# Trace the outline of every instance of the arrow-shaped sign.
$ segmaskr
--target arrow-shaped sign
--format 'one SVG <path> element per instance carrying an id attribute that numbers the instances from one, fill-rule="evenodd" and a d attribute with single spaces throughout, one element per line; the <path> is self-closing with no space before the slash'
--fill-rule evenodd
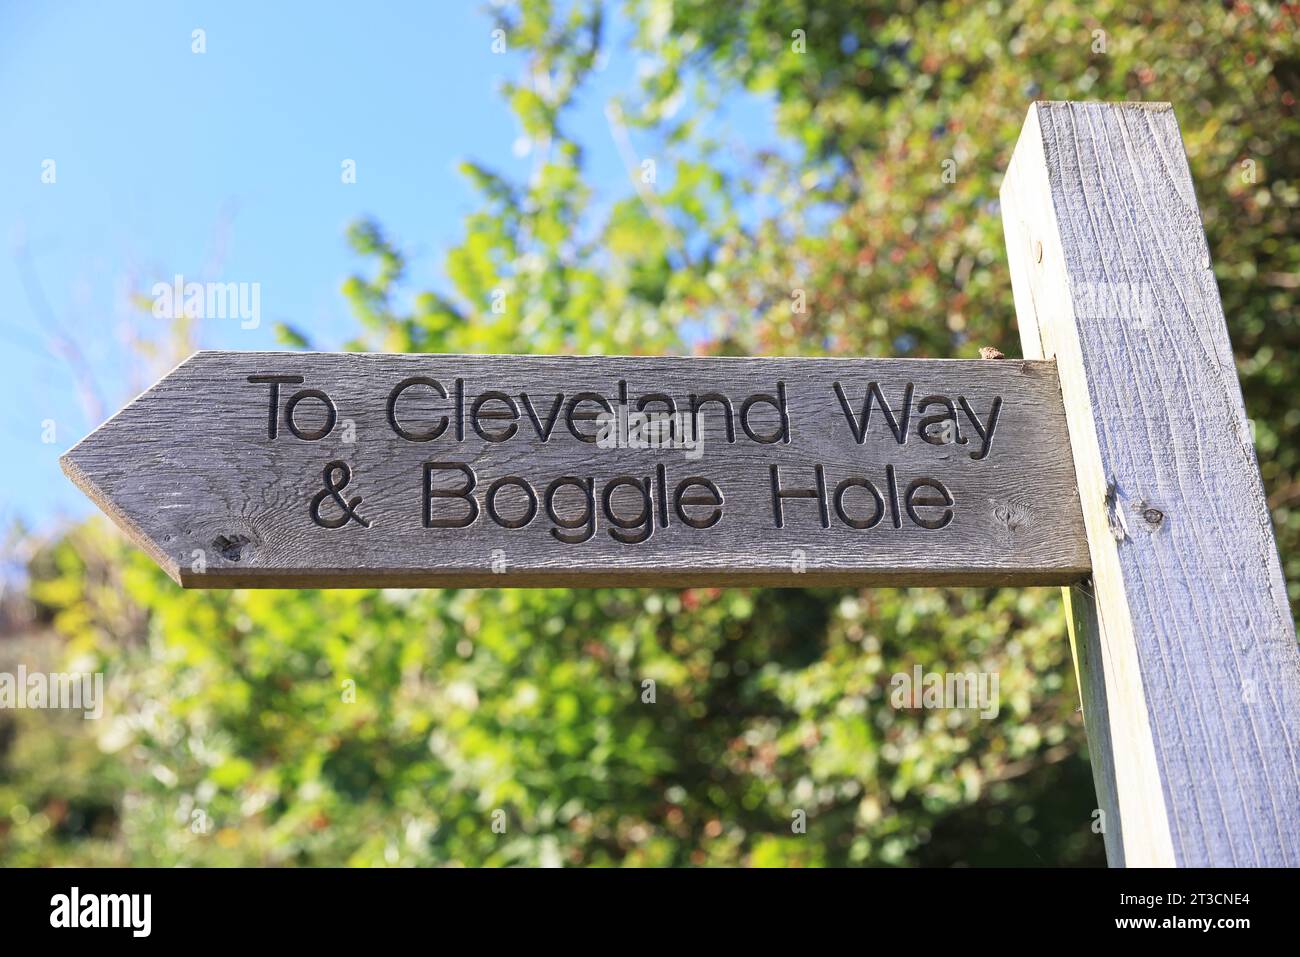
<path id="1" fill-rule="evenodd" d="M 1089 562 L 1055 365 L 1045 361 L 484 356 L 204 352 L 194 355 L 62 457 L 64 471 L 182 586 L 211 587 L 499 586 L 929 584 L 1055 584 L 1083 578 Z"/>

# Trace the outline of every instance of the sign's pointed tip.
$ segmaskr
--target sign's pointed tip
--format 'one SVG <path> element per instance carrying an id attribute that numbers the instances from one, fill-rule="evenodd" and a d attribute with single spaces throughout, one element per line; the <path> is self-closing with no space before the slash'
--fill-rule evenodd
<path id="1" fill-rule="evenodd" d="M 59 462 L 62 471 L 73 483 L 87 495 L 91 494 L 89 481 L 80 467 L 75 456 L 76 447 L 60 455 Z"/>

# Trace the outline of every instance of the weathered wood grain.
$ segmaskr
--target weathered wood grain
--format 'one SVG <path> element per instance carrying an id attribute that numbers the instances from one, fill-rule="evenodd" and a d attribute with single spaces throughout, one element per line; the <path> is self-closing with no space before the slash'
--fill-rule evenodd
<path id="1" fill-rule="evenodd" d="M 275 353 L 198 353 L 68 453 L 62 462 L 68 474 L 182 585 L 212 587 L 614 585 L 1016 584 L 1070 582 L 1087 574 L 1087 553 L 1054 365 L 1049 362 L 997 361 L 456 356 Z M 597 423 L 568 415 L 601 411 L 591 397 L 571 406 L 581 392 L 597 393 L 616 406 L 623 382 L 633 410 L 644 396 L 649 411 L 664 410 L 668 396 L 686 413 L 693 394 L 702 400 L 703 448 L 697 459 L 686 449 L 600 448 L 573 435 L 594 433 Z M 425 463 L 435 490 L 464 488 L 463 464 L 475 472 L 478 519 L 465 529 L 425 525 Z M 581 529 L 560 528 L 545 509 L 548 485 L 566 476 L 591 480 L 598 526 L 589 540 L 565 544 L 557 536 L 584 537 L 585 494 L 576 486 L 560 488 L 552 501 L 557 517 Z M 817 466 L 824 468 L 826 515 L 818 498 L 783 498 L 781 528 L 776 521 L 771 475 L 776 466 L 782 488 L 815 491 Z M 859 522 L 881 515 L 874 528 L 850 528 L 834 508 L 836 488 L 852 475 L 871 482 L 882 501 L 861 485 L 845 488 L 844 512 Z M 711 491 L 692 485 L 679 513 L 674 497 L 681 482 L 694 476 L 714 481 L 723 499 L 720 518 L 701 528 L 714 515 Z M 467 515 L 472 507 L 457 498 L 431 497 L 428 516 L 435 523 Z M 905 439 L 900 444 L 876 399 L 864 432 L 857 420 L 874 381 Z M 942 483 L 953 500 L 949 511 L 934 488 L 921 486 L 913 502 L 920 524 L 906 511 L 906 488 L 920 478 Z M 313 499 L 326 524 L 348 519 L 323 475 L 336 462 L 329 481 L 358 518 L 331 529 L 312 520 Z M 649 480 L 652 530 L 643 542 L 643 499 L 630 480 Z M 300 389 L 324 392 L 336 409 L 333 428 L 319 440 L 309 437 L 329 425 L 323 400 Z M 496 522 L 488 513 L 486 494 L 501 478 L 514 481 L 498 490 Z M 921 438 L 924 416 L 946 416 L 947 398 L 958 424 L 931 422 Z M 302 378 L 281 384 L 273 413 L 268 376 Z M 538 502 L 530 522 L 529 501 L 519 480 L 527 480 Z M 612 490 L 608 513 L 603 490 L 619 476 L 629 480 Z M 789 425 L 787 442 L 778 408 L 783 391 Z M 887 468 L 892 469 L 899 505 L 892 507 Z M 462 383 L 464 416 L 457 416 L 457 379 Z M 388 405 L 396 386 L 418 380 Z M 836 386 L 856 418 L 851 426 Z M 905 397 L 912 401 L 903 432 Z"/>
<path id="2" fill-rule="evenodd" d="M 1128 729 L 1112 726 L 1125 720 L 1125 708 L 1111 706 L 1107 698 L 1105 661 L 1091 581 L 1086 581 L 1062 588 L 1077 685 L 1085 718 L 1089 755 L 1101 817 L 1089 826 L 1101 825 L 1108 863 L 1112 867 L 1125 867 L 1124 818 L 1120 811 L 1119 791 L 1115 773 L 1115 739 Z M 1130 814 L 1129 827 L 1136 827 L 1137 814 Z M 1141 842 L 1141 835 L 1132 839 Z"/>
<path id="3" fill-rule="evenodd" d="M 1092 582 L 1075 592 L 1075 635 L 1099 796 L 1106 814 L 1110 860 L 1133 865 L 1300 865 L 1300 655 L 1215 279 L 1176 120 L 1169 104 L 1038 103 L 1031 109 L 1002 188 L 1003 214 L 1024 355 L 1057 359 L 1091 556 Z"/>

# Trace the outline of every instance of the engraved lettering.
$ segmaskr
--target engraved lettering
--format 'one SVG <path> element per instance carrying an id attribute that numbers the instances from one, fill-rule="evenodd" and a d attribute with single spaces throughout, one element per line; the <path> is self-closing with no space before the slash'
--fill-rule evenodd
<path id="1" fill-rule="evenodd" d="M 532 486 L 524 479 L 512 475 L 495 481 L 489 486 L 486 498 L 486 509 L 491 519 L 499 526 L 510 529 L 522 528 L 530 524 L 537 514 L 538 501 Z M 516 519 L 507 519 L 502 517 L 497 509 L 496 498 L 501 489 L 507 487 L 520 488 L 525 494 L 527 501 L 527 507 L 521 517 Z"/>
<path id="2" fill-rule="evenodd" d="M 247 377 L 247 381 L 254 383 L 270 383 L 270 401 L 268 423 L 268 438 L 272 439 L 276 438 L 279 415 L 279 385 L 284 384 L 300 384 L 304 382 L 304 377 L 295 375 L 252 375 Z"/>
<path id="3" fill-rule="evenodd" d="M 613 410 L 609 402 L 601 395 L 591 392 L 582 392 L 572 397 L 566 407 L 566 425 L 572 435 L 581 441 L 593 444 L 597 441 L 597 434 L 582 432 L 576 427 L 575 422 L 580 421 L 592 421 L 598 419 L 599 413 L 590 411 L 578 411 L 578 407 L 584 402 L 598 404 L 606 414 L 613 414 Z"/>
<path id="4" fill-rule="evenodd" d="M 554 403 L 545 424 L 540 421 L 531 399 L 527 393 L 521 392 L 520 397 L 538 435 L 542 442 L 548 442 L 558 418 L 563 401 L 563 393 L 556 394 Z"/>
<path id="5" fill-rule="evenodd" d="M 868 382 L 868 391 L 864 399 L 861 414 L 855 417 L 846 395 L 840 383 L 835 381 L 833 387 L 850 428 L 858 444 L 864 444 L 871 417 L 873 403 L 878 403 L 888 427 L 899 444 L 905 444 L 913 400 L 914 384 L 909 382 L 905 387 L 901 415 L 897 417 L 886 401 L 876 381 Z"/>
<path id="6" fill-rule="evenodd" d="M 816 489 L 782 489 L 778 464 L 770 464 L 771 490 L 776 528 L 784 528 L 783 500 L 789 498 L 812 498 L 818 500 L 820 519 L 822 528 L 830 528 L 824 471 L 822 464 L 816 464 L 815 469 Z"/>
<path id="7" fill-rule="evenodd" d="M 479 515 L 479 506 L 472 493 L 477 484 L 477 477 L 473 469 L 465 463 L 453 462 L 424 462 L 423 467 L 423 503 L 422 516 L 424 528 L 465 528 L 474 523 Z M 433 518 L 432 511 L 434 498 L 460 498 L 468 504 L 468 512 L 462 518 Z M 463 488 L 456 490 L 433 488 L 433 473 L 439 471 L 459 471 L 466 477 Z"/>
<path id="8" fill-rule="evenodd" d="M 678 517 L 684 524 L 697 529 L 707 529 L 718 523 L 722 516 L 723 496 L 717 485 L 711 480 L 701 477 L 690 477 L 683 480 L 677 485 L 673 498 L 675 511 Z M 692 516 L 685 510 L 689 506 L 701 506 L 713 508 L 711 512 L 705 515 Z M 703 488 L 707 494 L 686 494 L 690 488 Z M 661 489 L 664 479 L 661 474 Z"/>
<path id="9" fill-rule="evenodd" d="M 566 544 L 581 544 L 591 539 L 595 534 L 597 526 L 597 516 L 593 480 L 589 477 L 585 479 L 570 476 L 566 476 L 555 480 L 548 486 L 544 495 L 544 504 L 548 518 L 556 527 L 551 529 L 551 534 L 558 540 Z M 583 495 L 585 507 L 580 517 L 567 519 L 561 518 L 556 509 L 555 500 L 559 490 L 567 487 L 577 488 Z M 566 535 L 558 529 L 574 530 L 583 529 L 582 533 L 577 535 Z"/>
<path id="10" fill-rule="evenodd" d="M 311 441 L 322 439 L 331 432 L 337 420 L 337 412 L 333 403 L 323 391 L 316 389 L 306 389 L 296 392 L 287 402 L 285 408 L 285 422 L 292 433 L 300 439 Z M 321 428 L 313 431 L 305 432 L 299 429 L 295 420 L 295 412 L 300 403 L 308 398 L 318 400 L 325 406 L 326 412 L 325 422 Z"/>
<path id="11" fill-rule="evenodd" d="M 623 544 L 638 544 L 648 539 L 652 535 L 654 524 L 649 479 L 638 479 L 626 476 L 620 476 L 607 483 L 603 491 L 602 502 L 604 515 L 614 527 L 609 529 L 610 536 Z M 614 508 L 613 497 L 618 488 L 635 488 L 640 495 L 639 510 L 634 518 L 619 515 Z"/>
<path id="12" fill-rule="evenodd" d="M 942 529 L 952 522 L 953 516 L 952 506 L 955 502 L 948 490 L 940 481 L 930 478 L 918 478 L 910 483 L 905 494 L 905 508 L 910 519 L 920 527 L 932 530 Z M 943 510 L 937 518 L 926 518 L 916 514 L 919 508 L 939 508 Z M 926 489 L 930 489 L 938 493 L 938 497 L 927 495 L 923 497 L 917 494 Z"/>
<path id="13" fill-rule="evenodd" d="M 733 421 L 733 409 L 731 401 L 726 395 L 715 392 L 711 392 L 700 395 L 691 394 L 689 399 L 692 418 L 700 423 L 700 411 L 705 404 L 712 402 L 721 405 L 725 412 L 724 419 L 728 444 L 735 442 L 735 431 Z"/>
<path id="14" fill-rule="evenodd" d="M 873 528 L 881 521 L 885 510 L 885 503 L 880 493 L 870 481 L 858 476 L 845 479 L 837 485 L 833 500 L 835 510 L 838 518 L 847 526 L 860 530 Z M 874 511 L 869 519 L 851 516 L 845 506 L 845 498 L 849 488 L 861 488 L 867 490 L 874 501 Z"/>
<path id="15" fill-rule="evenodd" d="M 967 439 L 961 435 L 955 407 L 950 399 L 941 395 L 933 395 L 921 399 L 917 406 L 917 412 L 922 413 L 931 405 L 944 406 L 945 413 L 924 416 L 918 423 L 918 434 L 927 444 L 942 445 L 951 443 L 960 444 L 967 444 Z M 929 431 L 936 426 L 935 432 Z"/>
<path id="16" fill-rule="evenodd" d="M 978 453 L 971 453 L 971 458 L 975 460 L 984 459 L 988 454 L 998 420 L 1002 404 L 1001 396 L 994 397 L 987 424 L 982 424 L 964 397 L 959 397 L 959 403 L 963 411 L 968 417 L 983 443 Z"/>
<path id="17" fill-rule="evenodd" d="M 519 409 L 507 393 L 496 391 L 491 391 L 480 394 L 471 406 L 470 416 L 472 427 L 479 436 L 490 442 L 503 442 L 514 436 L 518 430 L 516 422 L 519 417 Z M 511 424 L 499 431 L 485 431 L 482 425 L 482 420 L 510 420 Z M 487 409 L 482 408 L 489 402 L 499 402 L 505 405 L 508 411 Z"/>
<path id="18" fill-rule="evenodd" d="M 777 396 L 761 393 L 748 397 L 742 405 L 740 415 L 742 428 L 751 440 L 764 444 L 773 444 L 781 442 L 787 445 L 790 441 L 790 422 L 786 404 L 785 382 L 777 381 Z M 749 420 L 749 415 L 754 405 L 764 403 L 776 409 L 780 419 L 780 426 L 778 430 L 769 434 L 757 433 L 752 429 Z"/>
<path id="19" fill-rule="evenodd" d="M 430 441 L 439 437 L 445 432 L 448 424 L 447 416 L 443 415 L 435 427 L 427 432 L 414 432 L 405 428 L 398 423 L 396 415 L 396 405 L 399 398 L 409 389 L 418 385 L 433 389 L 441 398 L 446 399 L 448 395 L 445 389 L 437 380 L 423 376 L 416 376 L 405 379 L 392 389 L 387 400 L 386 411 L 388 423 L 394 432 L 401 437 L 410 441 L 421 442 Z"/>
<path id="20" fill-rule="evenodd" d="M 314 496 L 310 503 L 309 512 L 310 517 L 315 524 L 323 528 L 338 529 L 354 520 L 364 527 L 369 528 L 371 523 L 355 511 L 362 501 L 362 497 L 356 496 L 345 501 L 340 493 L 347 486 L 351 479 L 351 472 L 346 463 L 336 460 L 328 463 L 323 470 L 321 477 L 326 487 Z M 336 518 L 324 519 L 319 512 L 326 497 L 330 497 L 340 510 L 340 514 Z"/>

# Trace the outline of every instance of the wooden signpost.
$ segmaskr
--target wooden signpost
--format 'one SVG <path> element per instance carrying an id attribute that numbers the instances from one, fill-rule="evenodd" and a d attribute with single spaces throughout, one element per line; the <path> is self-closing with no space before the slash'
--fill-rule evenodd
<path id="1" fill-rule="evenodd" d="M 610 358 L 211 352 L 196 354 L 64 457 L 67 473 L 183 586 L 783 585 L 845 583 L 976 584 L 1067 583 L 1087 573 L 1088 556 L 1055 371 L 1051 362 L 812 359 Z"/>
<path id="2" fill-rule="evenodd" d="M 1002 187 L 1003 216 L 1025 359 L 959 360 L 461 356 L 209 352 L 196 354 L 63 457 L 65 472 L 180 584 L 189 587 L 748 585 L 1068 585 L 1072 640 L 1109 858 L 1114 865 L 1300 865 L 1300 655 L 1211 264 L 1176 123 L 1168 104 L 1035 104 Z"/>

